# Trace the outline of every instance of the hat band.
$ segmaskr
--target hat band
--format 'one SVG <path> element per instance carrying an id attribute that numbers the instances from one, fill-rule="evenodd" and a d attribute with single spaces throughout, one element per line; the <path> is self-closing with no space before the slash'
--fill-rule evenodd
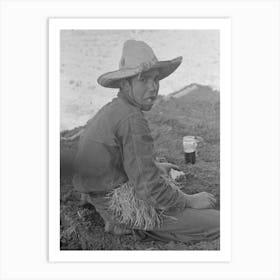
<path id="1" fill-rule="evenodd" d="M 149 70 L 152 66 L 156 64 L 157 61 L 150 61 L 146 62 L 142 62 L 139 66 L 138 68 L 140 72 L 144 72 Z"/>

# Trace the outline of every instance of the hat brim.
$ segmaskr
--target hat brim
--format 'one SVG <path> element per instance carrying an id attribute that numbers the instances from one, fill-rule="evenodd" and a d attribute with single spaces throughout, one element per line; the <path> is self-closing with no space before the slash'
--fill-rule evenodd
<path id="1" fill-rule="evenodd" d="M 129 68 L 121 69 L 103 74 L 97 80 L 97 81 L 101 86 L 111 88 L 119 88 L 120 86 L 120 82 L 122 79 L 132 77 L 140 73 L 141 71 L 139 67 L 135 67 L 137 68 Z M 145 70 L 145 72 L 155 69 L 159 69 L 159 80 L 161 80 L 165 78 L 175 71 L 179 66 L 182 62 L 182 56 L 181 56 L 172 60 L 164 61 L 159 61 L 152 65 L 149 69 Z"/>

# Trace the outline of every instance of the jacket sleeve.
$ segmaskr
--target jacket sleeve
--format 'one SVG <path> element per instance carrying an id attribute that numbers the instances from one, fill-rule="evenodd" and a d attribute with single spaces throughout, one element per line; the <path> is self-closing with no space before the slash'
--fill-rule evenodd
<path id="1" fill-rule="evenodd" d="M 161 178 L 159 169 L 155 166 L 154 149 L 153 141 L 148 124 L 142 113 L 138 112 L 131 115 L 123 121 L 120 124 L 117 130 L 117 137 L 122 150 L 124 169 L 130 181 L 134 183 L 135 186 L 136 196 L 140 199 L 144 200 L 155 208 L 164 209 L 175 207 L 183 209 L 186 207 L 186 196 L 182 191 L 173 189 Z"/>

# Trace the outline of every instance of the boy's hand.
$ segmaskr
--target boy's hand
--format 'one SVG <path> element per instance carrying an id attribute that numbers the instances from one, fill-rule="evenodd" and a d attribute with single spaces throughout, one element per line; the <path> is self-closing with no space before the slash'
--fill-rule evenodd
<path id="1" fill-rule="evenodd" d="M 163 163 L 155 162 L 156 165 L 159 169 L 164 175 L 169 175 L 169 172 L 172 170 L 170 169 L 180 170 L 178 166 L 170 163 L 161 162 Z"/>
<path id="2" fill-rule="evenodd" d="M 191 195 L 187 195 L 187 207 L 191 208 L 200 209 L 214 208 L 216 204 L 216 200 L 214 196 L 214 195 L 211 194 L 206 192 L 202 192 L 195 194 Z"/>

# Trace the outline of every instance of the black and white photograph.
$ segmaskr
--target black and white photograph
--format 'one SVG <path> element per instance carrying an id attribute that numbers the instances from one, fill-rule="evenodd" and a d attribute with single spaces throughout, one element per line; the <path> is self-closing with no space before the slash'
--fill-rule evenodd
<path id="1" fill-rule="evenodd" d="M 116 31 L 88 31 L 80 30 L 66 31 L 62 30 L 61 35 L 61 214 L 61 250 L 178 250 L 219 250 L 220 220 L 219 208 L 220 178 L 219 173 L 220 107 L 219 76 L 219 31 L 134 30 Z M 156 49 L 160 54 L 160 60 L 156 55 Z M 171 79 L 177 70 L 178 74 Z M 167 82 L 162 85 L 164 78 Z"/>
<path id="2" fill-rule="evenodd" d="M 220 251 L 220 207 L 221 199 L 220 152 L 221 148 L 220 141 L 220 29 L 106 29 L 101 30 L 87 29 L 61 29 L 59 33 L 60 46 L 59 51 L 60 109 L 60 139 L 59 160 L 60 182 L 60 251 L 102 250 L 149 251 Z"/>

